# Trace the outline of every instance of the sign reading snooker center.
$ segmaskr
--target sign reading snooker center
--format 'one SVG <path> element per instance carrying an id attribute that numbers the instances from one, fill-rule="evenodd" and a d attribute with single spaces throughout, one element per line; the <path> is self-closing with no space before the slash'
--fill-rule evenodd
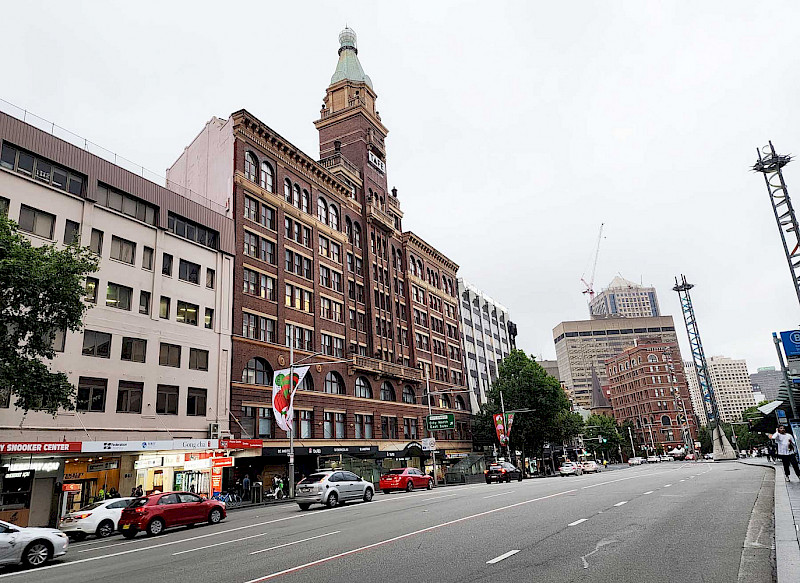
<path id="1" fill-rule="evenodd" d="M 455 427 L 455 415 L 451 413 L 445 414 L 432 414 L 425 417 L 425 425 L 427 430 L 432 431 L 454 429 Z"/>

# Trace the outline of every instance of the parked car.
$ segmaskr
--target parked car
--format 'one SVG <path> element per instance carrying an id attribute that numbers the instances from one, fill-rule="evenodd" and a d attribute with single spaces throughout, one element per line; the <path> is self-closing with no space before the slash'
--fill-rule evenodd
<path id="1" fill-rule="evenodd" d="M 488 484 L 493 481 L 502 482 L 511 482 L 512 479 L 519 481 L 523 480 L 523 474 L 522 470 L 507 462 L 496 462 L 490 464 L 488 468 L 484 472 L 486 483 Z"/>
<path id="2" fill-rule="evenodd" d="M 312 504 L 321 504 L 332 508 L 347 501 L 358 500 L 370 502 L 374 495 L 374 487 L 372 483 L 364 480 L 352 472 L 341 470 L 327 470 L 314 473 L 299 482 L 297 486 L 295 499 L 301 510 L 308 510 Z"/>
<path id="3" fill-rule="evenodd" d="M 65 554 L 69 543 L 67 535 L 56 529 L 48 528 L 21 527 L 0 520 L 0 565 L 13 564 L 22 564 L 27 567 L 39 567 L 51 559 Z"/>
<path id="4" fill-rule="evenodd" d="M 114 498 L 92 503 L 78 510 L 67 514 L 60 520 L 59 529 L 73 540 L 81 540 L 90 534 L 94 534 L 99 538 L 105 538 L 116 532 L 123 509 L 135 498 Z"/>
<path id="5" fill-rule="evenodd" d="M 673 460 L 675 459 L 671 456 L 665 455 L 661 455 L 660 457 L 660 461 L 663 462 L 675 461 Z"/>
<path id="6" fill-rule="evenodd" d="M 707 453 L 702 457 L 707 460 L 713 460 L 713 453 Z"/>
<path id="7" fill-rule="evenodd" d="M 417 488 L 425 488 L 429 490 L 433 488 L 433 478 L 424 474 L 423 472 L 416 468 L 399 468 L 390 470 L 379 478 L 379 488 L 385 493 L 389 493 L 393 490 L 405 490 L 410 492 Z"/>
<path id="8" fill-rule="evenodd" d="M 696 455 L 692 453 L 688 453 L 684 458 L 685 461 L 693 461 L 697 459 Z"/>
<path id="9" fill-rule="evenodd" d="M 659 456 L 653 455 L 647 457 L 647 463 L 658 463 L 661 461 L 660 460 Z"/>
<path id="10" fill-rule="evenodd" d="M 164 529 L 182 525 L 192 525 L 205 522 L 212 524 L 217 524 L 226 517 L 226 505 L 218 500 L 204 498 L 194 493 L 184 492 L 167 492 L 134 499 L 123 509 L 118 525 L 118 529 L 125 538 L 134 538 L 139 531 L 145 531 L 149 537 L 163 533 Z"/>
<path id="11" fill-rule="evenodd" d="M 601 471 L 602 465 L 593 460 L 587 460 L 581 463 L 581 468 L 584 473 L 597 473 Z"/>
<path id="12" fill-rule="evenodd" d="M 644 459 L 640 457 L 633 457 L 629 458 L 628 463 L 629 466 L 640 465 L 644 462 Z"/>
<path id="13" fill-rule="evenodd" d="M 582 475 L 583 471 L 579 464 L 569 461 L 563 463 L 559 468 L 559 472 L 561 476 L 574 475 Z"/>

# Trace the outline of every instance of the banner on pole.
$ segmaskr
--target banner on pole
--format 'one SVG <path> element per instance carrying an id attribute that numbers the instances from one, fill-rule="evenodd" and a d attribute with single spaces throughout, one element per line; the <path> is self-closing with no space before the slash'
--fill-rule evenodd
<path id="1" fill-rule="evenodd" d="M 501 445 L 506 445 L 508 442 L 508 438 L 506 432 L 505 424 L 502 413 L 497 414 L 493 414 L 493 418 L 498 439 Z"/>
<path id="2" fill-rule="evenodd" d="M 505 427 L 506 435 L 507 439 L 510 439 L 510 433 L 512 426 L 514 418 L 514 413 L 507 413 L 506 416 L 506 422 Z"/>
<path id="3" fill-rule="evenodd" d="M 277 424 L 287 433 L 291 430 L 293 418 L 293 399 L 298 386 L 302 381 L 309 369 L 309 365 L 302 367 L 296 367 L 291 370 L 287 368 L 275 372 L 273 383 L 273 393 L 272 397 L 273 407 L 273 411 Z M 293 373 L 290 380 L 290 372 Z"/>

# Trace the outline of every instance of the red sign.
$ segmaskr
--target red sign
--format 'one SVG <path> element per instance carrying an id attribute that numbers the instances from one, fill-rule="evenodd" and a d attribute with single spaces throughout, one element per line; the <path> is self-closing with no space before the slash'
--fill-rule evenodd
<path id="1" fill-rule="evenodd" d="M 220 449 L 242 449 L 263 448 L 263 439 L 221 439 L 219 442 Z"/>
<path id="2" fill-rule="evenodd" d="M 78 483 L 79 484 L 68 483 L 64 483 L 62 486 L 62 491 L 65 492 L 77 492 L 81 491 L 82 487 L 82 485 Z"/>
<path id="3" fill-rule="evenodd" d="M 221 492 L 222 480 L 222 468 L 212 467 L 211 472 L 211 488 L 212 494 L 219 492 Z"/>
<path id="4" fill-rule="evenodd" d="M 232 457 L 217 457 L 212 459 L 212 468 L 233 467 L 234 463 Z"/>
<path id="5" fill-rule="evenodd" d="M 47 453 L 70 452 L 80 452 L 82 446 L 81 442 L 0 442 L 0 453 Z"/>
<path id="6" fill-rule="evenodd" d="M 506 437 L 510 439 L 510 433 L 514 418 L 514 413 L 509 413 L 507 414 L 506 415 Z"/>
<path id="7" fill-rule="evenodd" d="M 506 432 L 504 420 L 502 414 L 494 414 L 493 417 L 494 422 L 498 439 L 501 445 L 507 445 L 508 439 Z"/>

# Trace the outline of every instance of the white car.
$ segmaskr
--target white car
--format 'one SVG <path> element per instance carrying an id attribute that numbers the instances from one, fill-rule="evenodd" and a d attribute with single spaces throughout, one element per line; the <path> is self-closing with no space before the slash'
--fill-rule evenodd
<path id="1" fill-rule="evenodd" d="M 575 475 L 582 475 L 583 471 L 580 465 L 576 463 L 572 462 L 564 462 L 559 468 L 560 476 Z"/>
<path id="2" fill-rule="evenodd" d="M 54 557 L 62 556 L 66 553 L 68 544 L 68 537 L 57 529 L 47 528 L 21 527 L 0 520 L 0 565 L 13 564 L 22 564 L 27 567 L 38 567 Z"/>
<path id="3" fill-rule="evenodd" d="M 601 471 L 602 466 L 593 460 L 589 460 L 582 462 L 581 467 L 584 473 L 597 473 Z"/>
<path id="4" fill-rule="evenodd" d="M 629 466 L 640 465 L 644 462 L 643 458 L 639 457 L 633 457 L 629 458 L 628 463 Z"/>
<path id="5" fill-rule="evenodd" d="M 73 539 L 80 540 L 92 533 L 99 538 L 105 538 L 116 532 L 122 511 L 134 498 L 112 498 L 90 504 L 76 511 L 70 512 L 63 517 L 59 525 L 59 529 Z"/>
<path id="6" fill-rule="evenodd" d="M 649 463 L 658 463 L 661 461 L 659 457 L 660 456 L 652 455 L 650 456 L 648 456 L 646 460 L 648 464 Z"/>

